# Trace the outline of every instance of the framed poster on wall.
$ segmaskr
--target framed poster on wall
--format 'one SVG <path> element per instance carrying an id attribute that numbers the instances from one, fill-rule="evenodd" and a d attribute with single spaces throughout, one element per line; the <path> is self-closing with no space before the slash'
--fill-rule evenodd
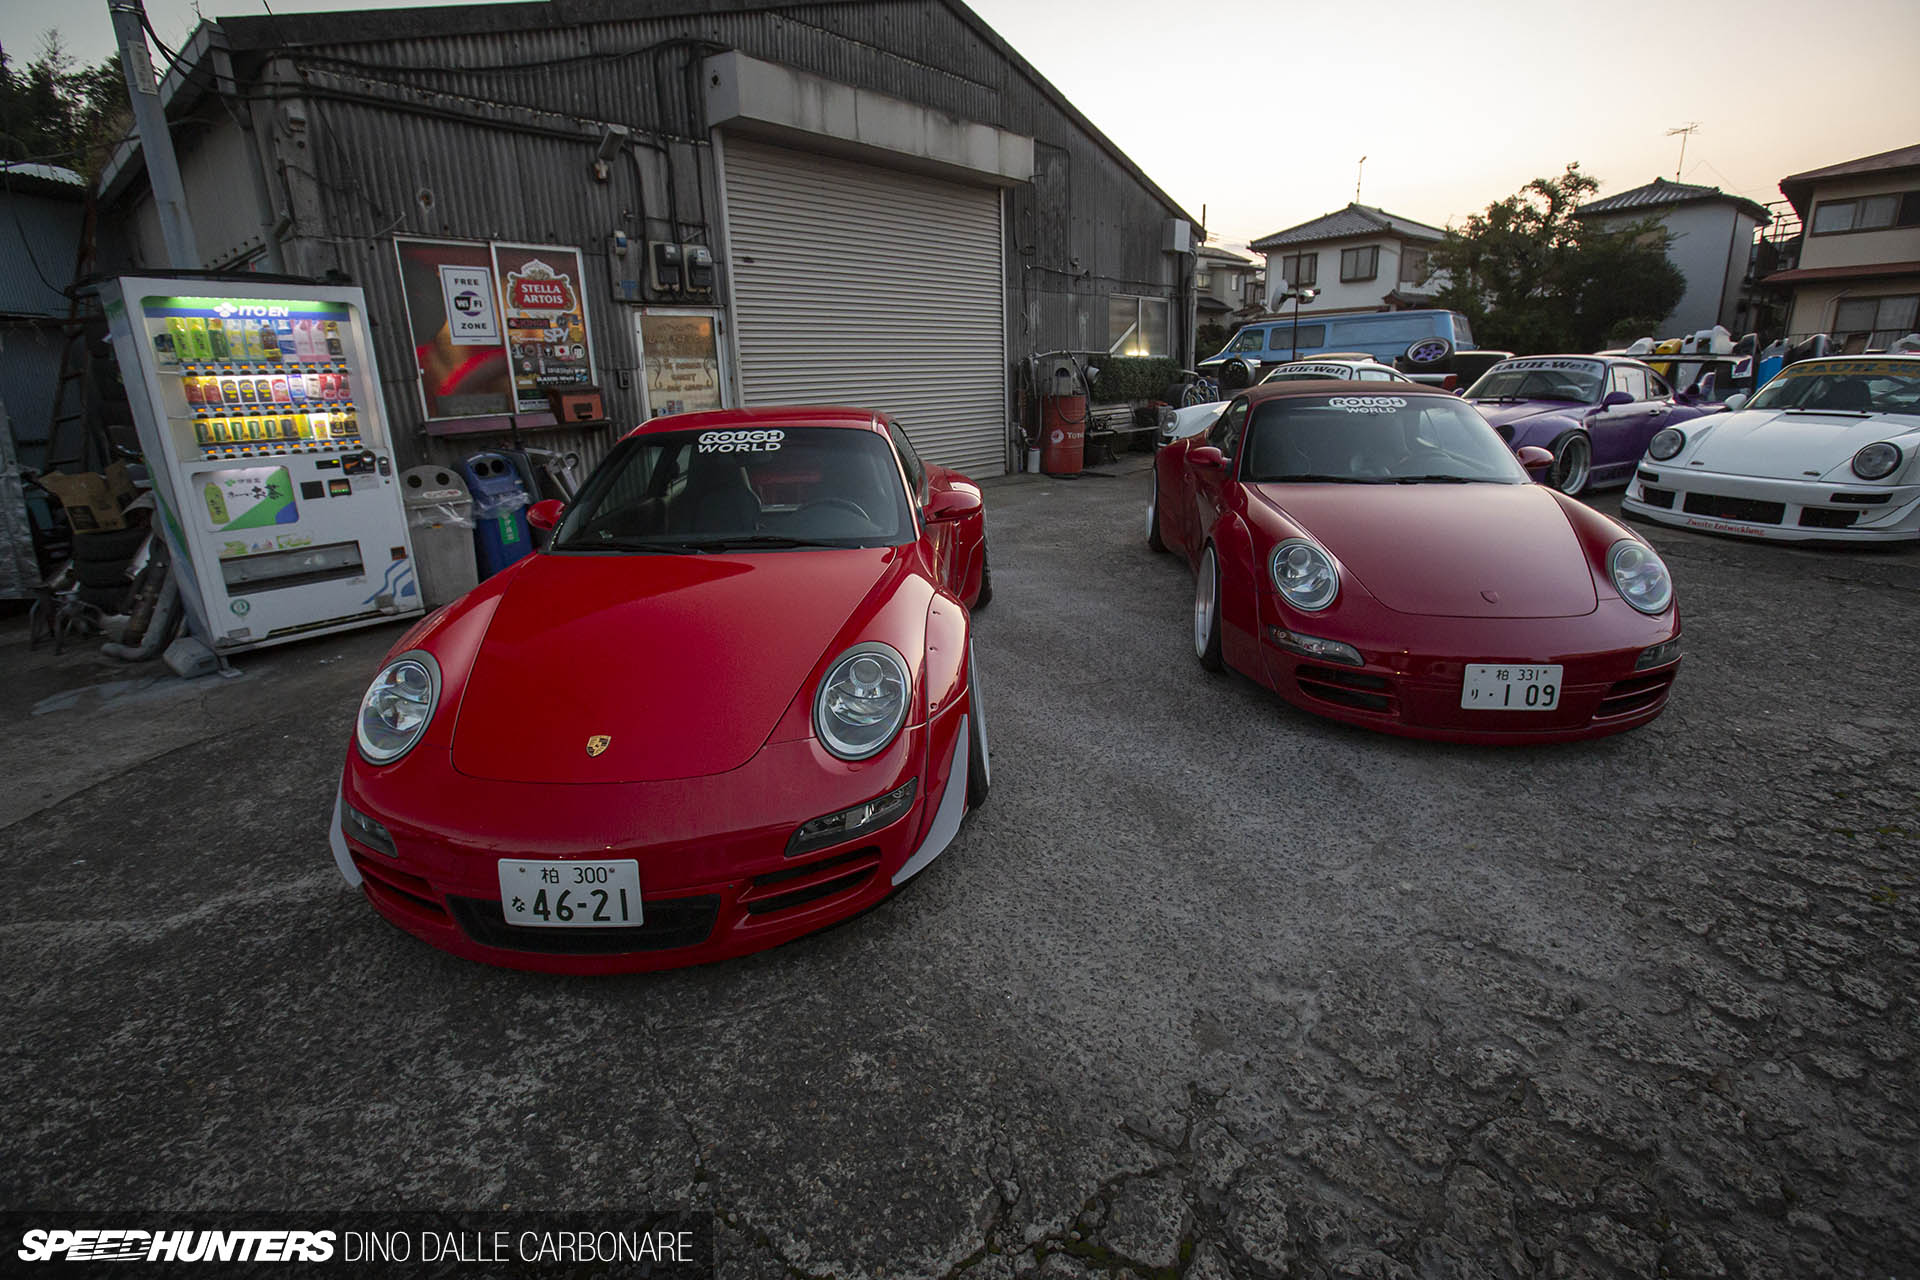
<path id="1" fill-rule="evenodd" d="M 521 412 L 542 411 L 548 407 L 547 391 L 593 384 L 593 365 L 581 255 L 578 249 L 560 246 L 494 243 L 491 250 L 500 286 L 506 343 L 512 368 L 516 408 Z"/>
<path id="2" fill-rule="evenodd" d="M 487 243 L 396 238 L 395 242 L 424 416 L 433 419 L 502 414 L 513 409 L 513 385 L 501 329 L 500 306 L 491 248 Z"/>
<path id="3" fill-rule="evenodd" d="M 721 365 L 717 313 L 642 309 L 638 320 L 645 373 L 648 417 L 725 408 L 725 375 Z"/>

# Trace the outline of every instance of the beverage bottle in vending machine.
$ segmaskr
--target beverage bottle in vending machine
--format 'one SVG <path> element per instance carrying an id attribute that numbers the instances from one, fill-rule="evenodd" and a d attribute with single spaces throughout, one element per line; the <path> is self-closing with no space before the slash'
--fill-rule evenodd
<path id="1" fill-rule="evenodd" d="M 238 378 L 233 380 L 236 385 L 240 402 L 244 404 L 255 404 L 256 400 L 254 380 L 250 378 Z"/>
<path id="2" fill-rule="evenodd" d="M 288 380 L 284 377 L 277 377 L 272 380 L 272 398 L 275 403 L 282 404 L 290 403 L 291 399 Z"/>
<path id="3" fill-rule="evenodd" d="M 190 345 L 193 351 L 193 358 L 202 363 L 213 359 L 210 338 L 204 319 L 197 317 L 188 317 L 184 322 Z"/>
<path id="4" fill-rule="evenodd" d="M 204 322 L 213 359 L 225 361 L 233 358 L 233 353 L 224 323 L 219 317 L 209 317 Z"/>
<path id="5" fill-rule="evenodd" d="M 308 401 L 321 401 L 322 395 L 321 374 L 310 372 L 304 375 L 307 397 Z"/>
<path id="6" fill-rule="evenodd" d="M 182 388 L 187 404 L 191 407 L 203 407 L 206 403 L 202 380 L 196 376 L 186 376 L 181 379 Z"/>
<path id="7" fill-rule="evenodd" d="M 240 379 L 231 377 L 221 377 L 216 380 L 220 388 L 223 402 L 229 406 L 239 405 L 242 401 L 239 387 Z"/>
<path id="8" fill-rule="evenodd" d="M 325 321 L 325 339 L 326 355 L 331 358 L 337 359 L 344 356 L 344 348 L 338 323 L 334 321 Z"/>
<path id="9" fill-rule="evenodd" d="M 164 322 L 174 351 L 179 360 L 195 361 L 198 357 L 185 321 L 179 317 L 170 317 Z"/>
<path id="10" fill-rule="evenodd" d="M 273 322 L 275 333 L 274 359 L 282 361 L 297 358 L 294 324 L 290 319 L 278 319 Z"/>
<path id="11" fill-rule="evenodd" d="M 352 398 L 349 382 L 349 375 L 343 372 L 338 375 L 338 391 L 339 399 L 344 402 L 350 402 Z"/>
<path id="12" fill-rule="evenodd" d="M 286 380 L 292 403 L 303 404 L 306 400 L 305 376 L 296 371 L 290 373 Z"/>
<path id="13" fill-rule="evenodd" d="M 274 324 L 270 321 L 263 321 L 259 326 L 257 340 L 262 359 L 276 361 L 281 358 Z"/>
<path id="14" fill-rule="evenodd" d="M 158 367 L 164 368 L 177 368 L 181 360 L 174 347 L 174 340 L 171 334 L 164 329 L 152 335 L 152 342 Z"/>
<path id="15" fill-rule="evenodd" d="M 318 322 L 310 320 L 297 321 L 297 348 L 299 357 L 303 360 L 318 360 L 323 343 L 316 332 Z"/>
<path id="16" fill-rule="evenodd" d="M 339 380 L 337 375 L 329 373 L 321 376 L 322 397 L 324 401 L 331 403 L 338 402 L 340 398 L 339 389 Z"/>
<path id="17" fill-rule="evenodd" d="M 259 359 L 259 350 L 257 333 L 251 323 L 235 318 L 227 324 L 227 331 L 236 359 L 250 361 Z"/>

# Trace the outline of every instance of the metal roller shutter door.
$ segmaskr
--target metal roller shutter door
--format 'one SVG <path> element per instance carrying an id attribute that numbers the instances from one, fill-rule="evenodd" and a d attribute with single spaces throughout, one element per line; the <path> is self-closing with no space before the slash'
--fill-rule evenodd
<path id="1" fill-rule="evenodd" d="M 741 390 L 745 405 L 838 404 L 879 410 L 900 420 L 923 456 L 981 477 L 1005 472 L 1005 354 L 1000 193 L 996 188 L 969 186 L 729 137 L 724 153 L 729 249 Z"/>

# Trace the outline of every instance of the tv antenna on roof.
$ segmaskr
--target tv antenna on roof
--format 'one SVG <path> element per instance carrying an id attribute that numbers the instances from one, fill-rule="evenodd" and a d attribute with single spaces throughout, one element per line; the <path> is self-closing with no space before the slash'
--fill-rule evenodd
<path id="1" fill-rule="evenodd" d="M 1360 202 L 1361 186 L 1361 181 L 1363 176 L 1364 166 L 1367 156 L 1363 155 L 1359 160 L 1356 176 L 1356 186 L 1354 200 L 1355 205 Z"/>
<path id="2" fill-rule="evenodd" d="M 1689 136 L 1701 127 L 1700 122 L 1690 122 L 1683 126 L 1667 130 L 1665 135 L 1671 137 L 1677 135 L 1682 137 L 1679 160 L 1676 166 L 1675 181 L 1679 181 L 1681 176 L 1681 169 L 1684 163 L 1684 155 L 1686 143 Z"/>

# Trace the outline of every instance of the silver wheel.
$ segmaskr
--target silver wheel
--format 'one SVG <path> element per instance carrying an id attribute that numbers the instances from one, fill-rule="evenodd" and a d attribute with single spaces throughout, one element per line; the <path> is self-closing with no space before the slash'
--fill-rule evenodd
<path id="1" fill-rule="evenodd" d="M 1591 444 L 1585 435 L 1576 433 L 1568 435 L 1561 440 L 1553 463 L 1548 471 L 1548 481 L 1551 486 L 1566 494 L 1576 496 L 1586 488 L 1591 469 Z"/>
<path id="2" fill-rule="evenodd" d="M 1217 595 L 1217 567 L 1213 548 L 1209 545 L 1203 553 L 1198 572 L 1193 610 L 1193 636 L 1196 655 L 1204 660 L 1212 649 L 1213 633 Z"/>

